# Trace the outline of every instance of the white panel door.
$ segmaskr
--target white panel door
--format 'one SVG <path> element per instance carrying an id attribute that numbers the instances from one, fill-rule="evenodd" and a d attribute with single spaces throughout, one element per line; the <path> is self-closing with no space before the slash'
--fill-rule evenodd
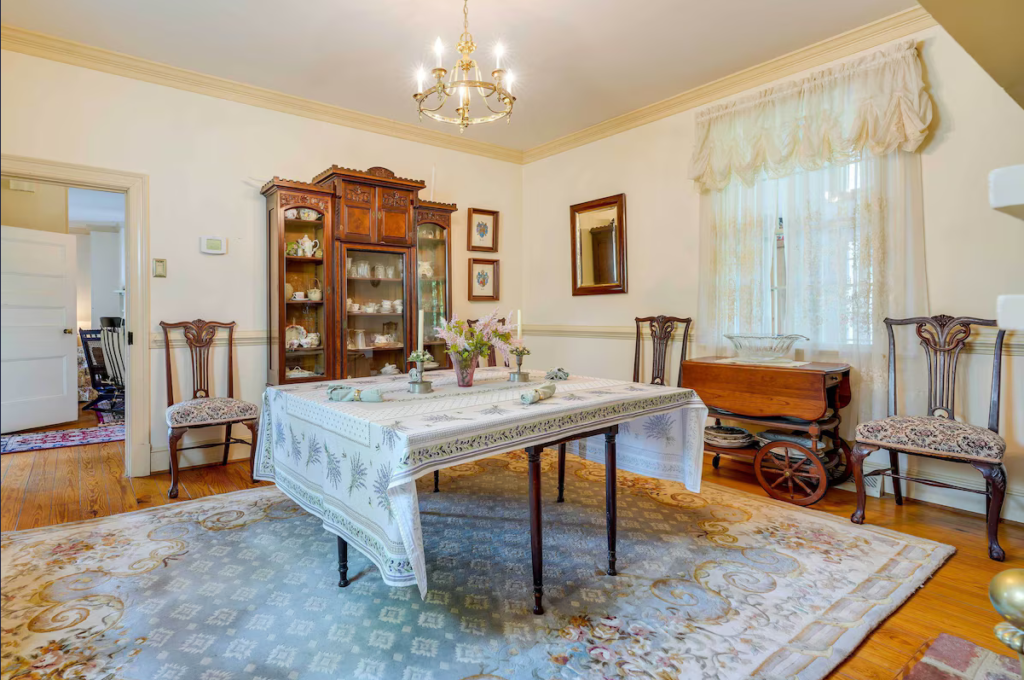
<path id="1" fill-rule="evenodd" d="M 0 384 L 0 431 L 5 433 L 77 420 L 76 242 L 73 235 L 2 226 L 0 230 Z"/>

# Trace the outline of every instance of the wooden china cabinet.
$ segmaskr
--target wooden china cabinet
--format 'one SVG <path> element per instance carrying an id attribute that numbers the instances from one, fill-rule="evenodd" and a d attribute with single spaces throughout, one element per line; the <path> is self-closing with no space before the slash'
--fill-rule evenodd
<path id="1" fill-rule="evenodd" d="M 418 194 L 425 182 L 397 177 L 387 168 L 375 167 L 363 172 L 334 166 L 317 175 L 311 184 L 274 178 L 261 189 L 267 200 L 269 260 L 269 338 L 268 385 L 378 375 L 390 364 L 405 373 L 407 355 L 415 348 L 418 312 L 421 304 L 426 312 L 425 329 L 431 329 L 451 308 L 450 271 L 450 223 L 456 205 L 419 201 Z M 447 365 L 443 351 L 436 351 L 438 367 Z M 430 272 L 421 281 L 419 272 Z"/>
<path id="2" fill-rule="evenodd" d="M 416 298 L 417 310 L 424 310 L 424 349 L 434 355 L 434 360 L 424 365 L 425 371 L 451 367 L 446 351 L 444 342 L 436 337 L 434 330 L 443 319 L 449 318 L 452 306 L 451 282 L 451 219 L 457 205 L 420 200 L 415 207 L 416 249 L 417 257 Z"/>

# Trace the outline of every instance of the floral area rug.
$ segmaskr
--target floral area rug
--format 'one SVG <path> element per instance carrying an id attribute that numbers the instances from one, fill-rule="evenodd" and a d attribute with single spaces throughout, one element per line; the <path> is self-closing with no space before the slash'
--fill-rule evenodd
<path id="1" fill-rule="evenodd" d="M 689 678 L 822 678 L 953 553 L 951 547 L 710 485 L 697 496 L 678 485 L 620 472 L 618 576 L 607 576 L 603 466 L 569 456 L 565 504 L 555 504 L 555 457 L 543 457 L 545 616 L 533 616 L 525 453 L 516 452 L 442 471 L 441 493 L 429 493 L 429 480 L 421 480 L 420 502 L 430 588 L 424 601 L 415 587 L 386 587 L 373 565 L 350 549 L 350 587 L 338 589 L 336 538 L 272 486 L 61 526 L 2 535 L 2 677 L 162 680 L 355 679 L 367 680 Z"/>
<path id="2" fill-rule="evenodd" d="M 940 634 L 932 643 L 923 657 L 904 677 L 908 680 L 1020 680 L 1021 666 L 1019 660 L 1006 655 L 997 654 L 960 638 L 946 634 Z"/>
<path id="3" fill-rule="evenodd" d="M 125 440 L 125 428 L 122 420 L 122 424 L 114 425 L 102 425 L 98 427 L 66 430 L 59 430 L 26 434 L 3 435 L 0 439 L 0 453 L 8 453 L 78 446 Z"/>

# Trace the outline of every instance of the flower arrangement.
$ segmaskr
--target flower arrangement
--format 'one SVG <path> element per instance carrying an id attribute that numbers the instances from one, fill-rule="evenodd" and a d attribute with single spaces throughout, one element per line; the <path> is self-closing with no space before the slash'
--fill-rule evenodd
<path id="1" fill-rule="evenodd" d="M 422 362 L 433 361 L 434 358 L 432 354 L 423 350 L 417 350 L 409 354 L 408 361 L 415 363 Z"/>
<path id="2" fill-rule="evenodd" d="M 472 384 L 472 376 L 480 356 L 489 354 L 492 348 L 508 363 L 510 355 L 522 347 L 521 340 L 514 337 L 518 326 L 508 321 L 501 321 L 497 309 L 471 325 L 454 314 L 451 320 L 443 320 L 440 326 L 436 327 L 437 336 L 445 342 L 461 386 L 468 386 Z M 510 312 L 506 319 L 511 319 Z"/>

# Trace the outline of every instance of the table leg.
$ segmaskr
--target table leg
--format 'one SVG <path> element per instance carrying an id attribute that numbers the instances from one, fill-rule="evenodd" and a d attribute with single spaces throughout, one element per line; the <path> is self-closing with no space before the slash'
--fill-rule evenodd
<path id="1" fill-rule="evenodd" d="M 338 535 L 337 539 L 338 551 L 338 569 L 340 577 L 338 586 L 342 588 L 347 587 L 350 583 L 347 575 L 348 569 L 348 543 Z"/>
<path id="2" fill-rule="evenodd" d="M 566 443 L 558 444 L 558 494 L 556 502 L 560 503 L 564 502 L 564 484 L 565 474 L 566 452 Z"/>
<path id="3" fill-rule="evenodd" d="M 607 522 L 609 575 L 616 575 L 616 548 L 617 498 L 616 437 L 619 426 L 614 426 L 605 433 L 606 496 L 606 518 Z"/>
<path id="4" fill-rule="evenodd" d="M 439 492 L 439 471 L 434 471 L 433 476 L 434 487 L 433 490 L 434 494 Z"/>
<path id="5" fill-rule="evenodd" d="M 542 605 L 543 587 L 543 542 L 542 538 L 540 457 L 543 447 L 527 447 L 529 467 L 529 503 L 532 559 L 535 605 L 533 611 L 534 615 L 541 615 L 545 612 Z"/>

